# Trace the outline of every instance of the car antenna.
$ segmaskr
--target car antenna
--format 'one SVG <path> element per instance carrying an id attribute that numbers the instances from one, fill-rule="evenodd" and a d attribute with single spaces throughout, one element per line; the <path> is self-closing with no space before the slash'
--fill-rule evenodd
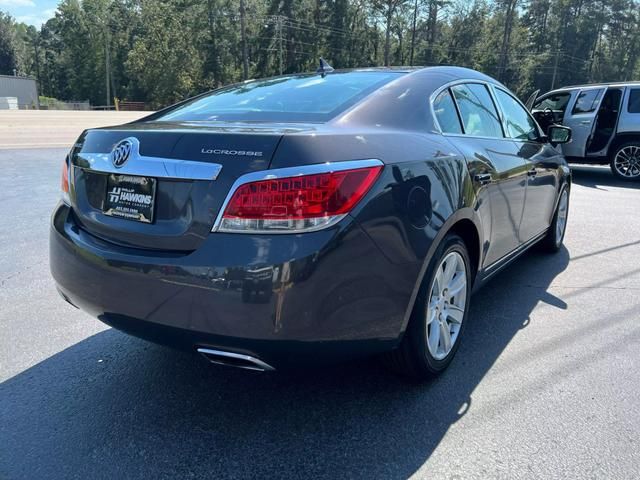
<path id="1" fill-rule="evenodd" d="M 316 71 L 316 73 L 320 73 L 322 77 L 323 79 L 327 73 L 330 73 L 334 71 L 334 69 L 324 58 L 320 57 L 319 62 L 319 67 Z"/>

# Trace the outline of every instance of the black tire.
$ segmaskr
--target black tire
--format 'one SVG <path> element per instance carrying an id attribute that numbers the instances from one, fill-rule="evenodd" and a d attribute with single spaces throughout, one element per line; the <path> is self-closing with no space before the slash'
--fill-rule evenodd
<path id="1" fill-rule="evenodd" d="M 456 353 L 463 335 L 469 308 L 471 291 L 473 283 L 473 270 L 467 248 L 462 238 L 454 234 L 448 234 L 438 247 L 427 269 L 406 331 L 398 348 L 388 353 L 385 359 L 388 366 L 398 373 L 417 381 L 423 381 L 431 379 L 443 372 L 449 365 Z M 427 345 L 427 327 L 426 316 L 428 299 L 437 269 L 445 257 L 454 251 L 460 254 L 464 261 L 467 281 L 465 309 L 457 338 L 450 351 L 445 358 L 438 360 L 432 356 Z"/>
<path id="2" fill-rule="evenodd" d="M 567 225 L 570 200 L 570 191 L 568 187 L 564 187 L 561 192 L 558 198 L 558 203 L 551 223 L 546 235 L 542 239 L 539 244 L 542 250 L 548 253 L 557 253 L 562 247 Z M 563 230 L 560 236 L 557 235 L 559 211 L 561 206 L 562 198 L 566 193 L 566 213 Z"/>
<path id="3" fill-rule="evenodd" d="M 614 176 L 619 179 L 626 181 L 640 181 L 640 140 L 636 140 L 621 144 L 614 149 L 609 159 L 609 166 Z M 636 149 L 635 162 L 629 175 L 624 173 L 616 166 L 616 159 L 621 152 L 629 147 Z"/>

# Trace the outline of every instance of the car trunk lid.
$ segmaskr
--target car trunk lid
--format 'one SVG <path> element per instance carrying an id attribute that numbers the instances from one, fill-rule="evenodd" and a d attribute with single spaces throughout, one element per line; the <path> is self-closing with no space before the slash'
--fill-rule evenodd
<path id="1" fill-rule="evenodd" d="M 216 217 L 234 181 L 243 174 L 268 168 L 279 141 L 286 132 L 299 130 L 306 128 L 287 125 L 249 125 L 227 124 L 222 125 L 155 122 L 140 122 L 119 127 L 91 130 L 84 133 L 71 151 L 72 175 L 72 205 L 77 222 L 87 231 L 106 240 L 123 245 L 149 249 L 176 251 L 191 251 L 196 249 L 209 233 Z M 122 144 L 120 155 L 128 156 L 120 167 L 113 164 L 119 160 L 110 153 Z M 123 212 L 113 212 L 117 210 L 131 210 L 131 216 L 145 221 L 122 217 Z M 149 202 L 147 195 L 152 195 L 152 203 L 146 212 L 142 200 Z M 136 187 L 142 181 L 147 187 Z M 119 198 L 108 195 L 119 193 Z"/>

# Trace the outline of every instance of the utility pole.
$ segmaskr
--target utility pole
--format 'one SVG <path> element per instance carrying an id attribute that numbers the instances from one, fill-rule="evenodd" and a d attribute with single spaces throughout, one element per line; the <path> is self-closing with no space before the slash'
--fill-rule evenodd
<path id="1" fill-rule="evenodd" d="M 556 50 L 556 54 L 554 64 L 552 79 L 551 86 L 551 90 L 553 90 L 555 85 L 559 60 L 559 50 Z"/>
<path id="2" fill-rule="evenodd" d="M 243 62 L 243 80 L 247 80 L 249 76 L 248 53 L 247 49 L 246 28 L 246 18 L 245 0 L 240 0 L 240 13 L 241 35 L 242 50 Z"/>
<path id="3" fill-rule="evenodd" d="M 109 107 L 111 106 L 111 91 L 110 80 L 111 74 L 110 70 L 111 68 L 110 63 L 110 59 L 109 36 L 108 31 L 105 31 L 105 70 L 106 92 L 106 106 Z"/>
<path id="4" fill-rule="evenodd" d="M 410 57 L 410 61 L 409 63 L 412 67 L 414 64 L 414 52 L 415 42 L 416 28 L 418 8 L 418 0 L 415 0 L 414 5 L 413 19 L 412 30 L 411 42 Z"/>
<path id="5" fill-rule="evenodd" d="M 279 50 L 279 72 L 281 76 L 283 73 L 283 31 L 282 33 L 283 27 L 283 16 L 279 15 L 276 18 L 276 25 L 278 34 Z"/>
<path id="6" fill-rule="evenodd" d="M 508 55 L 509 45 L 511 38 L 512 31 L 518 0 L 508 0 L 506 3 L 504 26 L 500 54 L 500 59 L 498 76 L 498 80 L 504 81 L 508 64 Z"/>
<path id="7" fill-rule="evenodd" d="M 42 88 L 42 83 L 40 69 L 39 52 L 39 48 L 38 33 L 36 30 L 36 33 L 34 37 L 33 36 L 34 42 L 34 49 L 35 59 L 36 75 L 37 81 L 40 87 Z"/>
<path id="8" fill-rule="evenodd" d="M 278 44 L 277 48 L 270 48 L 266 50 L 270 51 L 278 51 L 279 73 L 281 76 L 284 70 L 283 65 L 283 31 L 284 21 L 287 17 L 280 15 L 272 15 L 268 17 L 269 24 L 275 22 L 275 39 Z"/>

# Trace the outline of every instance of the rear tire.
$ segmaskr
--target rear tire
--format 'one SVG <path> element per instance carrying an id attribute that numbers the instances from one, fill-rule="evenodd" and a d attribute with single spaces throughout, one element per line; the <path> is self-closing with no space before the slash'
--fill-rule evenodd
<path id="1" fill-rule="evenodd" d="M 563 244 L 563 240 L 565 235 L 569 209 L 569 188 L 565 187 L 561 192 L 553 219 L 545 237 L 541 240 L 540 245 L 543 250 L 549 253 L 555 253 L 559 251 Z"/>
<path id="2" fill-rule="evenodd" d="M 449 234 L 442 241 L 431 260 L 426 272 L 406 331 L 399 347 L 387 355 L 387 363 L 394 371 L 419 381 L 431 379 L 445 370 L 457 352 L 464 329 L 469 308 L 471 291 L 473 280 L 470 259 L 465 242 L 457 235 Z"/>
<path id="3" fill-rule="evenodd" d="M 610 168 L 615 177 L 625 181 L 640 181 L 640 141 L 636 140 L 619 145 L 612 154 L 610 160 Z"/>

